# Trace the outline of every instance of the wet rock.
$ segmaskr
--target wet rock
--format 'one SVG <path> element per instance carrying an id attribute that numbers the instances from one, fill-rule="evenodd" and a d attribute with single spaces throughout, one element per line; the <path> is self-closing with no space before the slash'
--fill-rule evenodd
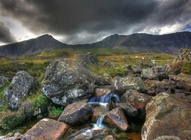
<path id="1" fill-rule="evenodd" d="M 14 133 L 11 132 L 9 133 L 5 136 L 0 136 L 0 140 L 20 140 L 21 139 L 23 135 L 18 132 Z"/>
<path id="2" fill-rule="evenodd" d="M 51 99 L 54 103 L 59 104 L 65 106 L 73 102 L 78 101 L 82 99 L 86 99 L 92 96 L 93 90 L 94 92 L 95 85 L 102 85 L 107 84 L 102 79 L 92 73 L 87 69 L 81 65 L 72 64 L 75 62 L 69 62 L 66 60 L 62 61 L 58 60 L 53 62 L 46 68 L 46 70 L 45 77 L 43 81 L 42 87 L 42 91 L 44 95 Z"/>
<path id="3" fill-rule="evenodd" d="M 105 115 L 108 111 L 109 113 L 109 105 L 104 105 L 106 106 L 102 105 L 97 105 L 99 106 L 94 107 L 92 117 L 91 121 L 92 119 L 92 122 L 96 122 L 100 116 Z"/>
<path id="4" fill-rule="evenodd" d="M 127 77 L 120 78 L 118 77 L 114 78 L 113 82 L 113 86 L 114 86 L 116 90 L 120 90 L 125 91 L 129 89 L 133 89 L 141 92 L 146 92 L 146 87 L 143 81 L 140 77 L 126 76 Z"/>
<path id="5" fill-rule="evenodd" d="M 83 129 L 79 131 L 78 131 L 67 138 L 67 140 L 89 140 L 93 137 L 93 133 L 91 129 Z"/>
<path id="6" fill-rule="evenodd" d="M 37 83 L 33 77 L 28 74 L 28 73 L 24 71 L 19 71 L 21 72 L 17 72 L 15 76 L 13 78 L 10 85 L 9 86 L 6 90 L 4 94 L 8 103 L 10 108 L 14 110 L 18 109 L 23 100 L 30 95 L 35 93 L 35 92 L 37 88 Z"/>
<path id="7" fill-rule="evenodd" d="M 116 127 L 120 129 L 121 130 L 125 131 L 127 130 L 129 126 L 126 118 L 124 114 L 122 109 L 120 108 L 116 108 L 110 111 L 110 112 L 105 115 L 104 122 L 108 123 L 108 124 Z"/>
<path id="8" fill-rule="evenodd" d="M 126 116 L 133 117 L 137 117 L 138 115 L 138 110 L 129 103 L 120 103 L 117 105 L 123 109 Z"/>
<path id="9" fill-rule="evenodd" d="M 112 90 L 112 86 L 104 86 L 100 87 L 97 87 L 95 90 L 95 96 L 100 96 L 111 93 L 112 92 L 111 88 Z"/>
<path id="10" fill-rule="evenodd" d="M 98 57 L 92 53 L 90 52 L 89 52 L 85 54 L 79 54 L 74 56 L 74 59 L 80 64 L 86 67 L 93 65 L 96 66 L 98 65 Z"/>
<path id="11" fill-rule="evenodd" d="M 70 125 L 75 126 L 73 125 L 77 126 L 82 125 L 88 122 L 93 112 L 91 106 L 90 107 L 87 103 L 87 100 L 83 100 L 81 101 L 75 102 L 67 106 L 66 107 L 63 112 L 60 116 L 58 120 L 59 121 L 64 122 Z"/>
<path id="12" fill-rule="evenodd" d="M 109 135 L 105 136 L 103 140 L 115 140 L 115 139 L 112 135 Z"/>
<path id="13" fill-rule="evenodd" d="M 50 119 L 44 118 L 46 119 L 43 119 L 36 124 L 29 130 L 26 132 L 21 140 L 38 140 L 36 139 L 41 140 L 58 140 L 62 139 L 63 135 L 65 134 L 69 127 L 69 126 L 64 123 L 60 122 Z"/>
<path id="14" fill-rule="evenodd" d="M 148 103 L 151 98 L 151 97 L 145 94 L 139 92 L 135 90 L 127 90 L 126 93 L 123 94 L 121 98 L 121 101 L 124 103 L 132 105 L 133 107 L 137 109 L 139 113 L 138 116 L 140 119 L 144 119 L 145 115 L 145 107 L 147 103 Z"/>
<path id="15" fill-rule="evenodd" d="M 6 83 L 10 82 L 9 81 L 9 79 L 8 78 L 4 76 L 0 76 L 0 88 L 2 88 L 5 84 Z"/>
<path id="16" fill-rule="evenodd" d="M 155 97 L 147 104 L 146 109 L 146 121 L 143 127 L 142 128 L 142 140 L 161 139 L 178 139 L 176 140 L 190 139 L 191 137 L 191 125 L 190 127 L 191 120 L 190 116 L 191 112 L 191 104 L 187 103 L 188 102 L 180 98 L 175 95 L 163 93 L 162 93 L 160 94 L 159 94 Z"/>

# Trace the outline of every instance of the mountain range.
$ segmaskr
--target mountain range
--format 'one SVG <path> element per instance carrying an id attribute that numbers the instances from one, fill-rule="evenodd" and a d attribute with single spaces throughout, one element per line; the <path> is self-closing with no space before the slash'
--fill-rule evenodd
<path id="1" fill-rule="evenodd" d="M 43 51 L 49 51 L 68 48 L 80 49 L 103 48 L 108 48 L 115 49 L 119 48 L 121 49 L 125 49 L 133 53 L 160 53 L 177 54 L 179 49 L 182 48 L 191 48 L 191 32 L 180 32 L 176 33 L 161 35 L 155 35 L 140 33 L 129 35 L 121 35 L 115 34 L 107 37 L 101 41 L 90 44 L 84 44 L 70 45 L 60 42 L 52 37 L 51 35 L 46 34 L 33 39 L 28 40 L 11 44 L 0 46 L 0 56 L 9 57 L 15 57 L 19 56 L 35 54 L 39 53 Z"/>

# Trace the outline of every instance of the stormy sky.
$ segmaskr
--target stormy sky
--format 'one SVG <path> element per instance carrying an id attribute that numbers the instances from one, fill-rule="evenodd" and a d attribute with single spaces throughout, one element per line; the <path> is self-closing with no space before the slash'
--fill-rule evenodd
<path id="1" fill-rule="evenodd" d="M 191 31 L 191 0 L 0 0 L 0 44 L 5 44 L 37 37 L 43 34 L 50 34 L 60 41 L 69 44 L 78 44 L 91 43 L 102 39 L 112 34 L 123 34 L 128 35 L 134 33 L 139 33 L 162 34 L 184 31 Z"/>

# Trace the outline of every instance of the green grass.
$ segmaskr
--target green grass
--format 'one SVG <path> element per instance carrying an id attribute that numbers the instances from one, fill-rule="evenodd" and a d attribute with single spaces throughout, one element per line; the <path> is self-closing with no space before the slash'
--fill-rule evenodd
<path id="1" fill-rule="evenodd" d="M 58 118 L 62 113 L 64 109 L 63 107 L 59 107 L 51 106 L 50 109 L 49 116 L 52 117 Z"/>

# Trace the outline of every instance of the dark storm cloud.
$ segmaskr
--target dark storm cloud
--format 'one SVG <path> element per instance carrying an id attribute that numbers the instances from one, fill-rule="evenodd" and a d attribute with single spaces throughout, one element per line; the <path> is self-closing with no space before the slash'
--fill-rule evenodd
<path id="1" fill-rule="evenodd" d="M 10 43 L 15 41 L 15 40 L 9 29 L 2 23 L 0 21 L 0 42 L 6 43 Z"/>
<path id="2" fill-rule="evenodd" d="M 140 22 L 144 19 L 148 17 L 153 10 L 157 3 L 152 0 L 61 0 L 16 0 L 18 1 L 12 0 L 7 0 L 5 1 L 1 1 L 1 8 L 5 10 L 4 14 L 11 15 L 22 20 L 23 24 L 35 32 L 50 32 L 54 33 L 67 35 L 71 36 L 76 33 L 84 31 L 89 33 L 94 34 L 105 31 L 115 30 L 124 26 L 131 25 Z"/>
<path id="3" fill-rule="evenodd" d="M 180 22 L 188 21 L 191 17 L 191 1 L 189 0 L 164 0 L 160 2 L 156 10 L 155 17 L 153 20 L 154 24 L 156 24 L 156 23 L 160 25 L 163 24 L 168 24 L 176 22 Z"/>
<path id="4" fill-rule="evenodd" d="M 26 27 L 36 34 L 47 33 L 52 33 L 56 35 L 64 35 L 67 42 L 75 42 L 79 43 L 81 41 L 82 43 L 95 41 L 95 37 L 97 38 L 102 37 L 108 34 L 119 33 L 130 33 L 142 31 L 145 27 L 146 28 L 152 27 L 156 25 L 160 26 L 161 25 L 173 24 L 173 22 L 185 22 L 190 16 L 191 11 L 190 10 L 191 4 L 190 0 L 15 0 L 2 0 L 0 3 L 0 8 L 3 9 L 1 13 L 6 16 L 11 16 L 20 20 L 23 24 Z M 83 32 L 86 32 L 85 36 L 81 36 Z"/>

